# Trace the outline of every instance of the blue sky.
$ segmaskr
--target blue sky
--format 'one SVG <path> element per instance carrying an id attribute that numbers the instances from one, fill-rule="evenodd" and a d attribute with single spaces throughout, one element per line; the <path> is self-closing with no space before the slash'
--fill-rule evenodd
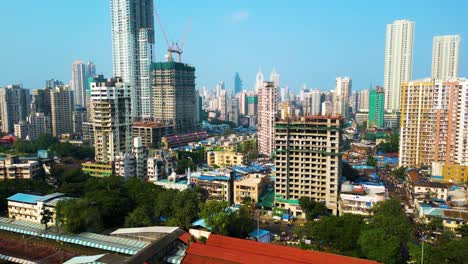
<path id="1" fill-rule="evenodd" d="M 233 85 L 234 72 L 238 71 L 247 89 L 253 86 L 257 70 L 261 66 L 267 77 L 274 65 L 281 76 L 281 83 L 297 91 L 304 82 L 310 87 L 324 89 L 333 89 L 335 76 L 352 76 L 354 89 L 366 88 L 371 84 L 382 84 L 386 25 L 397 19 L 409 19 L 416 22 L 413 70 L 413 79 L 429 76 L 431 69 L 432 36 L 459 33 L 462 38 L 459 76 L 468 76 L 468 45 L 464 44 L 468 36 L 468 2 L 463 0 L 446 2 L 432 0 L 418 1 L 395 0 L 391 1 L 305 0 L 157 0 L 156 5 L 166 32 L 171 40 L 182 40 L 190 17 L 192 17 L 192 25 L 185 44 L 183 60 L 197 67 L 197 85 L 205 84 L 212 89 L 218 81 L 224 81 L 230 89 Z M 97 70 L 109 77 L 112 73 L 111 42 L 109 0 L 1 0 L 0 55 L 0 86 L 22 82 L 26 88 L 42 88 L 45 80 L 53 77 L 68 82 L 71 78 L 71 65 L 74 60 L 91 60 L 95 62 Z M 157 61 L 163 60 L 167 47 L 156 22 Z"/>

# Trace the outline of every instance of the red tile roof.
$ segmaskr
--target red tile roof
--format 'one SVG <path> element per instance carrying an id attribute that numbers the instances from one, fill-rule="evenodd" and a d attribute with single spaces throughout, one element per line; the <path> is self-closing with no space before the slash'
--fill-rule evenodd
<path id="1" fill-rule="evenodd" d="M 179 237 L 180 240 L 187 244 L 189 240 L 191 235 L 189 234 L 191 233 L 185 232 Z"/>
<path id="2" fill-rule="evenodd" d="M 378 263 L 373 261 L 314 251 L 303 250 L 295 248 L 277 245 L 263 243 L 211 234 L 206 244 L 196 243 L 191 243 L 187 250 L 187 255 L 184 259 L 183 263 L 224 263 L 228 262 L 243 263 L 303 263 L 326 264 L 341 264 L 339 263 L 355 264 Z"/>

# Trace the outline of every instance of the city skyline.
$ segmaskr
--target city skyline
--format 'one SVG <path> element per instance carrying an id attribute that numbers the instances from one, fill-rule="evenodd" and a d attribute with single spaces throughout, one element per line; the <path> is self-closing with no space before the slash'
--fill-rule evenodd
<path id="1" fill-rule="evenodd" d="M 233 74 L 238 71 L 246 89 L 252 89 L 255 82 L 255 75 L 260 65 L 266 77 L 274 66 L 281 75 L 281 85 L 288 85 L 290 89 L 297 92 L 304 82 L 310 87 L 325 90 L 333 89 L 336 76 L 349 76 L 353 78 L 354 88 L 360 90 L 376 84 L 383 84 L 383 72 L 386 25 L 398 19 L 407 19 L 416 22 L 414 42 L 413 79 L 429 77 L 431 73 L 432 40 L 434 36 L 457 34 L 463 39 L 467 32 L 463 27 L 465 19 L 462 14 L 464 3 L 440 9 L 432 2 L 424 2 L 424 12 L 414 12 L 421 6 L 416 3 L 409 3 L 397 12 L 384 12 L 385 8 L 395 8 L 402 5 L 403 1 L 395 1 L 391 4 L 348 3 L 342 2 L 336 9 L 337 3 L 311 4 L 301 0 L 297 6 L 287 6 L 280 4 L 249 3 L 245 1 L 227 3 L 221 7 L 213 7 L 210 0 L 197 3 L 201 8 L 193 9 L 191 3 L 177 7 L 178 16 L 170 17 L 175 8 L 166 2 L 155 2 L 169 40 L 182 40 L 190 16 L 194 19 L 187 37 L 183 61 L 197 67 L 197 87 L 205 83 L 210 90 L 220 81 L 225 81 L 227 89 L 233 89 Z M 10 83 L 22 83 L 28 89 L 42 88 L 44 80 L 54 78 L 68 83 L 71 78 L 69 67 L 74 60 L 92 60 L 106 76 L 112 75 L 112 61 L 110 23 L 110 4 L 106 1 L 93 3 L 93 10 L 84 7 L 87 3 L 61 3 L 55 0 L 44 3 L 32 3 L 22 8 L 29 20 L 21 21 L 11 15 L 18 6 L 15 2 L 1 3 L 0 8 L 6 11 L 6 18 L 12 26 L 0 30 L 0 34 L 11 41 L 0 44 L 3 61 L 24 61 L 34 56 L 36 60 L 29 60 L 30 65 L 18 64 L 0 65 L 0 70 L 5 73 L 0 79 L 0 84 L 4 86 Z M 48 41 L 46 46 L 39 44 L 31 48 L 21 48 L 31 38 L 49 38 L 60 33 L 71 43 L 80 43 L 65 48 L 60 42 Z M 155 24 L 156 46 L 155 53 L 156 61 L 163 61 L 167 48 L 159 27 Z M 461 40 L 459 76 L 466 76 L 468 68 L 463 58 L 467 49 Z M 36 31 L 22 36 L 14 33 L 22 30 L 30 20 L 38 21 Z M 451 13 L 451 21 L 444 23 L 431 23 L 440 11 Z M 77 23 L 71 20 L 77 16 L 86 16 L 87 23 Z M 296 14 L 281 20 L 275 19 L 283 12 Z M 254 39 L 260 34 L 269 38 L 268 44 Z M 352 8 L 366 12 L 366 16 L 362 17 L 356 12 L 347 12 Z M 292 46 L 296 47 L 284 53 L 279 52 Z M 314 16 L 308 16 L 311 10 L 317 10 Z M 202 16 L 195 10 L 204 10 Z M 85 35 L 90 41 L 83 41 Z M 12 48 L 12 42 L 19 48 Z M 74 10 L 73 15 L 66 10 Z M 221 61 L 231 61 L 228 65 Z M 48 67 L 38 67 L 37 63 Z M 63 23 L 56 23 L 60 18 Z M 343 37 L 349 41 L 343 42 Z"/>

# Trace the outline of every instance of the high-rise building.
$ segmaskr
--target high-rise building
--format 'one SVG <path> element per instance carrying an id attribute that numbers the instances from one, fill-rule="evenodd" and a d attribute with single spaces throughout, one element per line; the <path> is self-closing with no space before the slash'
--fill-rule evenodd
<path id="1" fill-rule="evenodd" d="M 349 113 L 348 109 L 349 107 L 349 99 L 351 95 L 352 83 L 352 81 L 350 77 L 337 77 L 336 79 L 335 94 L 335 108 L 336 114 L 342 115 L 343 117 L 347 117 Z"/>
<path id="2" fill-rule="evenodd" d="M 444 81 L 429 79 L 411 82 L 403 84 L 402 99 L 400 145 L 400 153 L 399 160 L 400 166 L 420 166 L 424 165 L 429 166 L 434 162 L 442 162 L 448 164 L 468 165 L 468 81 L 465 79 L 455 79 L 448 81 Z"/>
<path id="3" fill-rule="evenodd" d="M 287 85 L 286 87 L 282 87 L 280 90 L 280 98 L 281 102 L 285 102 L 289 101 L 289 89 Z"/>
<path id="4" fill-rule="evenodd" d="M 87 107 L 86 103 L 87 101 L 87 96 L 89 88 L 88 78 L 95 76 L 95 65 L 91 62 L 85 63 L 82 61 L 75 61 L 72 65 L 72 73 L 71 88 L 74 93 L 75 104 L 83 107 Z M 55 88 L 54 86 L 50 88 Z"/>
<path id="5" fill-rule="evenodd" d="M 51 116 L 51 108 L 50 93 L 52 89 L 55 89 L 56 85 L 54 88 L 37 89 L 33 90 L 32 108 L 31 111 L 35 113 L 42 113 L 46 116 Z"/>
<path id="6" fill-rule="evenodd" d="M 319 115 L 321 112 L 321 106 L 322 104 L 321 99 L 322 95 L 321 91 L 316 89 L 304 94 L 304 102 L 302 102 L 303 110 L 304 115 Z"/>
<path id="7" fill-rule="evenodd" d="M 14 133 L 14 125 L 21 121 L 25 121 L 30 111 L 30 100 L 29 89 L 22 88 L 22 85 L 9 85 L 5 88 L 0 87 L 0 131 L 7 133 Z"/>
<path id="8" fill-rule="evenodd" d="M 236 98 L 231 96 L 228 100 L 227 105 L 228 121 L 232 123 L 237 126 L 239 123 L 239 111 L 238 102 Z"/>
<path id="9" fill-rule="evenodd" d="M 94 131 L 95 158 L 98 163 L 108 163 L 113 161 L 118 154 L 123 153 L 130 153 L 132 145 L 130 107 L 131 109 L 130 86 L 123 82 L 123 78 L 110 78 L 106 80 L 100 76 L 95 78 L 90 84 L 91 92 L 91 101 L 93 109 L 93 116 L 92 116 Z"/>
<path id="10" fill-rule="evenodd" d="M 259 70 L 257 74 L 256 73 L 256 78 L 255 89 L 254 89 L 257 93 L 259 89 L 263 86 L 264 80 L 264 76 L 262 71 L 260 67 Z"/>
<path id="11" fill-rule="evenodd" d="M 88 115 L 85 107 L 82 107 L 78 105 L 76 105 L 73 112 L 73 132 L 77 134 L 81 134 L 83 129 L 82 127 L 83 123 L 88 121 L 87 119 Z"/>
<path id="12" fill-rule="evenodd" d="M 258 112 L 258 95 L 250 95 L 248 96 L 247 97 L 247 114 L 251 116 L 257 116 Z"/>
<path id="13" fill-rule="evenodd" d="M 51 126 L 50 117 L 46 116 L 42 113 L 33 113 L 28 116 L 26 121 L 21 121 L 14 125 L 15 136 L 21 139 L 25 139 L 34 140 L 41 134 L 52 134 Z"/>
<path id="14" fill-rule="evenodd" d="M 236 72 L 234 79 L 234 94 L 237 94 L 241 92 L 242 90 L 242 81 L 240 77 L 238 72 Z"/>
<path id="15" fill-rule="evenodd" d="M 276 72 L 276 68 L 274 66 L 270 75 L 270 81 L 273 82 L 276 87 L 280 87 L 280 74 Z"/>
<path id="16" fill-rule="evenodd" d="M 361 112 L 365 112 L 369 111 L 369 94 L 370 96 L 369 90 L 366 89 L 359 92 L 359 98 L 358 111 Z"/>
<path id="17" fill-rule="evenodd" d="M 152 76 L 153 112 L 153 116 L 155 120 L 164 124 L 170 124 L 174 125 L 176 134 L 183 134 L 199 130 L 200 124 L 196 121 L 198 120 L 196 108 L 195 95 L 195 68 L 183 63 L 170 61 L 166 62 L 153 63 L 151 67 Z"/>
<path id="18" fill-rule="evenodd" d="M 63 134 L 73 133 L 73 118 L 74 102 L 73 91 L 67 86 L 58 86 L 55 88 L 49 90 L 51 106 L 51 117 L 52 135 L 57 137 Z"/>
<path id="19" fill-rule="evenodd" d="M 150 66 L 153 60 L 155 39 L 154 36 L 154 11 L 153 0 L 111 0 L 111 17 L 112 39 L 113 67 L 113 76 L 122 77 L 124 82 L 129 84 L 131 88 L 131 93 L 132 117 L 140 117 L 138 116 L 150 117 L 152 112 L 151 93 Z"/>
<path id="20" fill-rule="evenodd" d="M 447 35 L 445 36 L 435 36 L 433 40 L 432 65 L 432 78 L 437 79 L 457 78 L 458 74 L 459 57 L 460 39 L 460 35 Z"/>
<path id="21" fill-rule="evenodd" d="M 227 90 L 220 90 L 220 94 L 218 98 L 219 103 L 220 119 L 220 120 L 227 121 L 228 121 L 228 114 L 227 103 L 229 99 Z"/>
<path id="22" fill-rule="evenodd" d="M 45 82 L 45 88 L 55 88 L 57 86 L 63 85 L 63 82 L 52 78 L 53 79 L 47 80 Z"/>
<path id="23" fill-rule="evenodd" d="M 402 84 L 411 80 L 412 76 L 412 68 L 414 33 L 414 28 L 415 24 L 413 21 L 403 20 L 396 20 L 391 24 L 387 24 L 384 74 L 385 107 L 387 111 L 400 111 L 400 103 Z"/>
<path id="24" fill-rule="evenodd" d="M 278 107 L 278 87 L 274 86 L 274 82 L 264 82 L 262 87 L 258 90 L 258 140 L 259 152 L 265 155 L 270 156 L 272 155 L 275 149 L 275 123 L 276 115 Z"/>
<path id="25" fill-rule="evenodd" d="M 49 116 L 47 116 L 42 113 L 32 113 L 31 115 L 27 117 L 28 129 L 28 135 L 30 140 L 32 140 L 36 139 L 39 135 L 44 134 L 52 134 L 51 120 Z"/>
<path id="26" fill-rule="evenodd" d="M 275 185 L 275 189 L 276 195 L 275 200 L 276 206 L 290 211 L 294 216 L 301 217 L 305 217 L 304 213 L 298 206 L 298 200 L 302 197 L 309 197 L 319 202 L 324 202 L 328 209 L 336 215 L 338 208 L 338 201 L 341 173 L 341 158 L 340 154 L 341 140 L 341 130 L 342 120 L 340 116 L 311 116 L 304 117 L 299 121 L 278 121 L 275 127 L 276 151 L 275 163 L 276 167 L 275 176 L 276 176 Z"/>
<path id="27" fill-rule="evenodd" d="M 240 93 L 236 94 L 237 102 L 238 100 L 239 110 L 239 114 L 242 115 L 247 115 L 248 111 L 247 93 L 247 91 L 241 91 Z"/>
<path id="28" fill-rule="evenodd" d="M 385 116 L 384 102 L 385 98 L 384 97 L 384 93 L 383 88 L 379 87 L 378 86 L 375 90 L 371 90 L 369 96 L 369 109 L 367 127 L 371 127 L 375 128 L 380 129 L 384 128 L 384 114 Z"/>

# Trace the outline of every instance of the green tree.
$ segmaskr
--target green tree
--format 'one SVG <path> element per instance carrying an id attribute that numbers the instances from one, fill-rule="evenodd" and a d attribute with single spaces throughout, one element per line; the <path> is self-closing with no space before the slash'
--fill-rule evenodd
<path id="1" fill-rule="evenodd" d="M 387 233 L 382 229 L 370 229 L 370 230 L 363 231 L 358 240 L 358 243 L 362 251 L 367 258 L 381 262 L 387 264 L 399 263 L 403 263 L 403 260 L 400 254 L 400 242 L 398 237 L 392 235 Z"/>
<path id="2" fill-rule="evenodd" d="M 231 214 L 231 218 L 230 222 L 231 222 L 228 228 L 229 236 L 240 238 L 244 238 L 248 236 L 248 234 L 254 230 L 256 225 L 255 221 L 252 217 L 252 211 L 250 205 L 241 205 L 236 213 Z"/>
<path id="3" fill-rule="evenodd" d="M 183 158 L 177 162 L 176 173 L 179 174 L 184 174 L 189 167 L 192 169 L 190 170 L 194 170 L 196 169 L 196 165 L 192 160 L 187 158 Z"/>
<path id="4" fill-rule="evenodd" d="M 151 213 L 146 211 L 144 207 L 138 207 L 132 211 L 125 219 L 125 226 L 128 227 L 142 227 L 151 226 L 153 223 L 150 215 Z"/>
<path id="5" fill-rule="evenodd" d="M 212 232 L 223 235 L 228 235 L 229 231 L 228 229 L 231 223 L 231 212 L 227 210 L 229 204 L 225 201 L 209 201 L 206 203 L 201 205 L 201 210 L 199 216 L 205 220 L 206 225 L 210 227 Z"/>
<path id="6" fill-rule="evenodd" d="M 187 229 L 191 227 L 191 223 L 195 220 L 200 210 L 199 205 L 200 207 L 200 195 L 195 190 L 187 189 L 178 193 L 172 203 L 172 207 L 174 211 L 172 216 L 169 220 L 169 224 L 175 225 Z"/>
<path id="7" fill-rule="evenodd" d="M 468 235 L 468 224 L 466 223 L 462 225 L 456 229 L 456 232 L 460 234 L 463 237 L 467 237 Z"/>
<path id="8" fill-rule="evenodd" d="M 443 230 L 444 226 L 443 225 L 443 219 L 440 217 L 434 217 L 427 225 L 427 230 L 432 233 L 433 232 L 437 232 L 441 230 Z"/>
<path id="9" fill-rule="evenodd" d="M 328 210 L 324 203 L 320 202 L 317 202 L 313 199 L 309 197 L 301 197 L 299 200 L 299 204 L 304 212 L 305 212 L 307 220 L 310 220 L 318 217 L 324 215 L 328 215 Z"/>
<path id="10" fill-rule="evenodd" d="M 377 166 L 377 162 L 373 156 L 371 155 L 370 154 L 367 158 L 366 163 L 367 166 L 371 166 L 375 167 Z"/>
<path id="11" fill-rule="evenodd" d="M 52 221 L 53 219 L 53 213 L 49 209 L 45 208 L 44 207 L 40 214 L 41 216 L 41 221 L 40 219 L 41 224 L 45 225 L 45 230 L 49 229 L 48 228 L 48 223 Z"/>
<path id="12" fill-rule="evenodd" d="M 396 169 L 392 172 L 393 177 L 398 180 L 403 181 L 405 179 L 406 173 L 406 167 L 400 167 Z"/>

